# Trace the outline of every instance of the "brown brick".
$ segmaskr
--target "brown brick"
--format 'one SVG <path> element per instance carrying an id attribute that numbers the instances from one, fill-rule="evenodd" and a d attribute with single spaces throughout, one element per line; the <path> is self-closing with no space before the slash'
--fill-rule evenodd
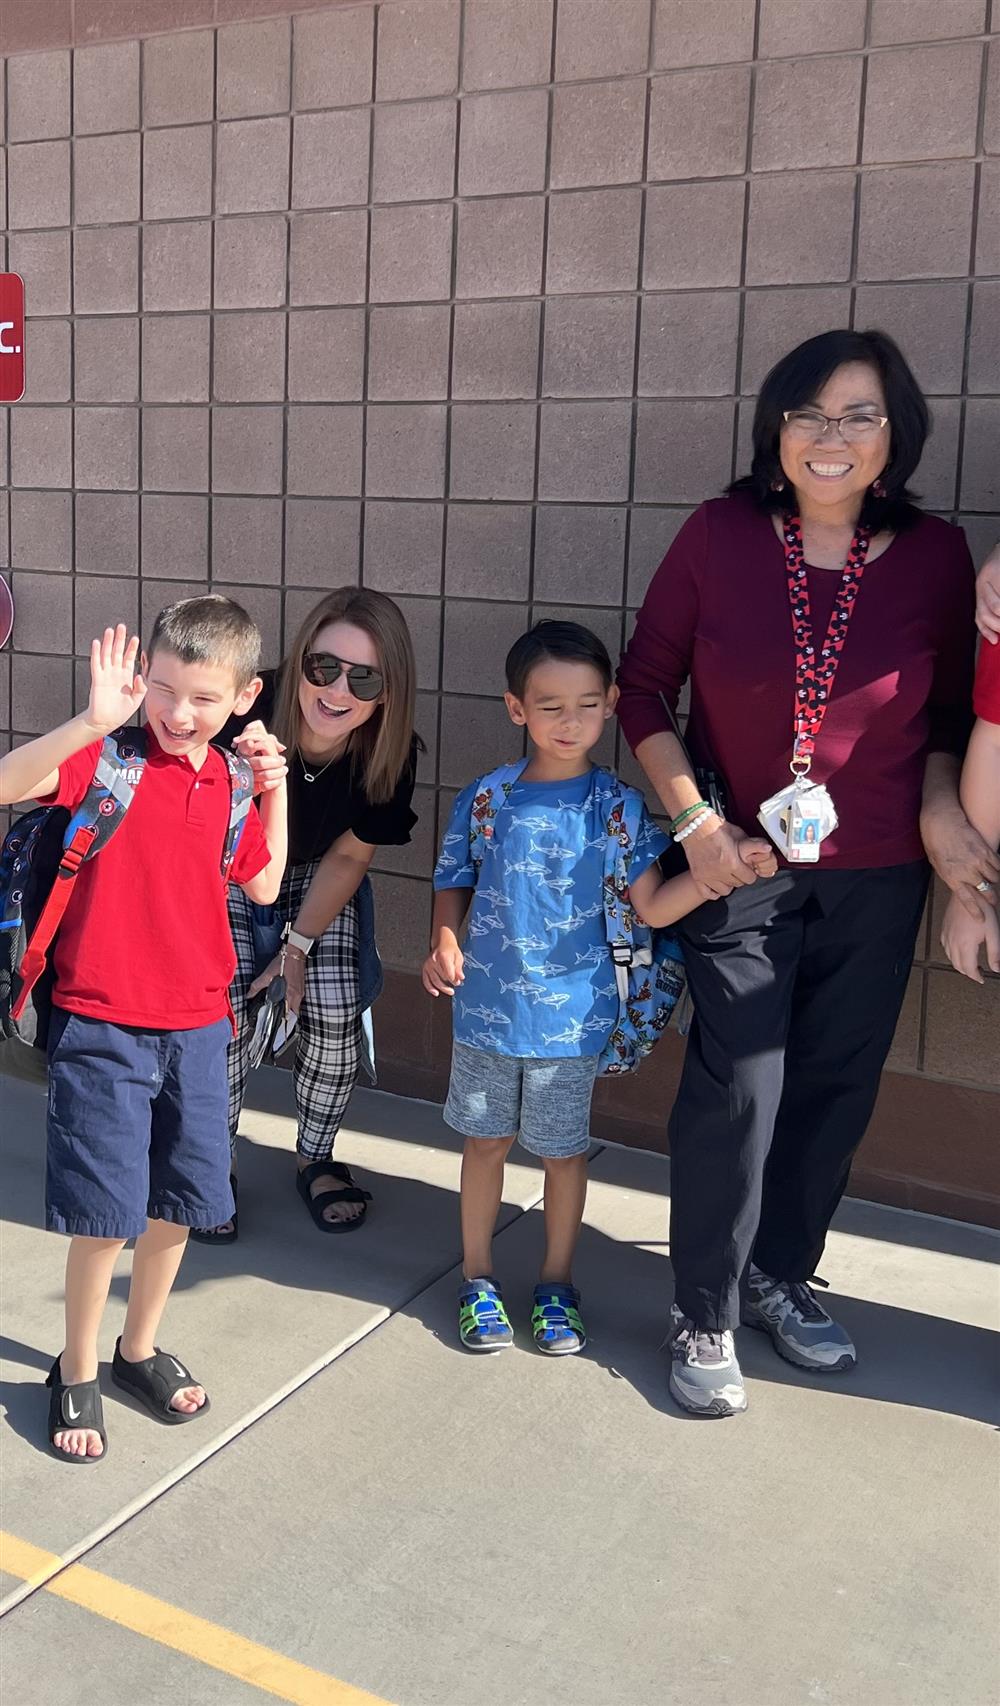
<path id="1" fill-rule="evenodd" d="M 315 401 L 353 401 L 362 399 L 364 388 L 365 314 L 362 308 L 335 308 L 297 311 L 289 317 L 288 352 L 288 395 L 292 400 Z"/>
<path id="2" fill-rule="evenodd" d="M 143 41 L 143 117 L 145 125 L 189 124 L 212 120 L 214 113 L 214 33 L 208 30 L 164 35 Z"/>
<path id="3" fill-rule="evenodd" d="M 576 605 L 571 617 L 595 634 L 605 644 L 613 663 L 621 652 L 621 634 L 622 616 L 619 609 Z M 531 622 L 551 620 L 567 620 L 570 614 L 563 601 L 551 603 L 534 602 L 531 609 Z M 593 754 L 595 763 L 614 765 L 615 741 L 615 729 L 613 721 L 607 725 L 606 730 Z"/>
<path id="4" fill-rule="evenodd" d="M 70 235 L 68 231 L 11 233 L 8 242 L 8 265 L 10 270 L 21 274 L 25 281 L 26 312 L 32 316 L 69 313 L 71 308 L 71 280 Z"/>
<path id="5" fill-rule="evenodd" d="M 479 597 L 523 601 L 527 599 L 530 581 L 531 538 L 531 509 L 525 505 L 487 503 L 467 504 L 453 502 L 449 507 L 446 554 L 445 585 L 448 597 Z"/>
<path id="6" fill-rule="evenodd" d="M 637 502 L 697 503 L 717 494 L 730 478 L 733 420 L 733 408 L 730 402 L 683 399 L 639 402 L 636 434 L 635 497 Z"/>
<path id="7" fill-rule="evenodd" d="M 78 492 L 75 499 L 75 566 L 78 573 L 102 573 L 118 576 L 139 574 L 138 527 L 138 496 L 130 493 Z"/>
<path id="8" fill-rule="evenodd" d="M 10 439 L 11 483 L 14 487 L 67 488 L 72 486 L 72 438 L 71 409 L 61 407 L 35 408 L 23 404 L 11 411 Z"/>
<path id="9" fill-rule="evenodd" d="M 960 405 L 957 399 L 938 398 L 932 401 L 933 430 L 925 446 L 923 455 L 913 478 L 914 487 L 923 497 L 927 507 L 934 509 L 951 510 L 956 503 L 956 486 Z"/>
<path id="10" fill-rule="evenodd" d="M 755 0 L 655 0 L 653 65 L 658 69 L 747 60 L 753 55 Z"/>
<path id="11" fill-rule="evenodd" d="M 206 221 L 146 227 L 143 234 L 143 307 L 146 312 L 204 309 L 211 305 L 211 268 L 212 224 Z M 217 247 L 222 248 L 229 228 L 228 221 L 218 225 Z"/>
<path id="12" fill-rule="evenodd" d="M 66 320 L 48 319 L 29 327 L 30 360 L 26 363 L 26 380 L 25 399 L 31 403 L 71 401 L 71 371 L 70 326 Z"/>
<path id="13" fill-rule="evenodd" d="M 788 173 L 755 179 L 751 182 L 746 268 L 748 283 L 827 282 L 847 278 L 850 272 L 855 188 L 855 174 L 847 172 Z"/>
<path id="14" fill-rule="evenodd" d="M 510 87 L 549 82 L 552 61 L 552 0 L 467 0 L 463 49 L 463 85 L 468 90 Z"/>
<path id="15" fill-rule="evenodd" d="M 515 193 L 545 189 L 549 94 L 541 89 L 474 95 L 463 100 L 459 173 L 459 194 L 468 195 Z"/>
<path id="16" fill-rule="evenodd" d="M 143 412 L 142 457 L 142 483 L 144 488 L 169 492 L 205 492 L 208 488 L 209 452 L 209 409 L 205 407 L 145 407 Z"/>
<path id="17" fill-rule="evenodd" d="M 568 500 L 581 499 L 615 502 L 628 497 L 631 404 L 625 401 L 600 402 L 548 402 L 541 406 L 538 490 L 540 498 Z"/>
<path id="18" fill-rule="evenodd" d="M 357 583 L 358 576 L 361 504 L 356 500 L 343 501 L 326 499 L 288 499 L 285 504 L 285 583 L 290 586 L 302 585 L 315 588 Z"/>
<path id="19" fill-rule="evenodd" d="M 1000 154 L 1000 41 L 993 40 L 988 48 L 986 104 L 983 145 L 986 154 Z"/>
<path id="20" fill-rule="evenodd" d="M 629 609 L 638 607 L 644 599 L 649 583 L 677 532 L 692 512 L 687 508 L 650 507 L 633 507 L 629 535 L 626 604 Z"/>
<path id="21" fill-rule="evenodd" d="M 372 199 L 381 203 L 439 199 L 454 194 L 457 102 L 451 101 L 420 101 L 380 106 L 375 108 L 372 165 Z"/>
<path id="22" fill-rule="evenodd" d="M 828 55 L 813 59 L 780 61 L 762 66 L 757 75 L 751 162 L 755 171 L 797 167 L 852 165 L 857 157 L 862 65 L 862 56 L 839 57 Z"/>
<path id="23" fill-rule="evenodd" d="M 444 505 L 427 502 L 368 501 L 365 507 L 363 585 L 393 594 L 440 594 Z"/>
<path id="24" fill-rule="evenodd" d="M 536 528 L 534 598 L 560 604 L 621 605 L 623 593 L 625 538 L 627 512 L 624 508 L 564 505 L 539 505 Z"/>
<path id="25" fill-rule="evenodd" d="M 628 396 L 632 395 L 635 352 L 636 299 L 630 296 L 552 298 L 546 306 L 545 349 L 542 385 L 542 395 L 560 397 Z"/>
<path id="26" fill-rule="evenodd" d="M 140 216 L 140 138 L 137 131 L 118 135 L 78 138 L 74 144 L 74 216 L 77 224 L 100 225 L 135 222 Z"/>
<path id="27" fill-rule="evenodd" d="M 760 0 L 760 18 L 758 53 L 761 58 L 779 58 L 791 55 L 854 49 L 864 46 L 866 0 L 841 0 L 835 9 L 816 8 L 815 0 Z"/>
<path id="28" fill-rule="evenodd" d="M 424 301 L 445 298 L 450 295 L 453 214 L 450 203 L 374 208 L 371 217 L 371 272 L 370 299 L 374 302 Z"/>
<path id="29" fill-rule="evenodd" d="M 440 600 L 399 595 L 396 600 L 410 630 L 416 662 L 418 688 L 429 690 L 437 687 L 440 680 L 441 610 Z"/>
<path id="30" fill-rule="evenodd" d="M 922 971 L 916 970 L 910 976 L 902 1009 L 886 1064 L 889 1069 L 916 1070 L 919 1062 L 924 975 Z"/>
<path id="31" fill-rule="evenodd" d="M 139 322 L 135 317 L 117 318 L 77 319 L 74 339 L 75 393 L 77 402 L 134 403 L 138 401 L 139 377 Z"/>
<path id="32" fill-rule="evenodd" d="M 848 326 L 850 319 L 850 287 L 822 286 L 795 290 L 771 289 L 749 291 L 745 298 L 742 362 L 740 388 L 743 393 L 756 393 L 768 371 L 779 358 L 805 339 L 826 330 Z"/>
<path id="33" fill-rule="evenodd" d="M 243 607 L 260 632 L 262 641 L 261 660 L 263 667 L 272 667 L 280 661 L 282 653 L 281 642 L 281 596 L 278 589 L 256 585 L 221 583 L 213 580 L 213 591 L 229 596 Z"/>
<path id="34" fill-rule="evenodd" d="M 280 307 L 285 301 L 287 261 L 288 223 L 283 216 L 271 215 L 254 218 L 217 221 L 215 229 L 215 275 L 214 300 L 216 308 Z"/>
<path id="35" fill-rule="evenodd" d="M 938 0 L 872 0 L 871 42 L 878 45 L 896 42 L 906 42 L 981 33 L 986 26 L 986 9 L 984 0 L 949 0 L 948 6 L 942 6 Z"/>
<path id="36" fill-rule="evenodd" d="M 74 128 L 77 136 L 98 132 L 137 131 L 140 125 L 139 78 L 140 48 L 137 40 L 86 47 L 77 47 L 74 54 Z"/>
<path id="37" fill-rule="evenodd" d="M 419 969 L 427 950 L 427 938 L 431 912 L 432 892 L 429 883 L 380 872 L 375 877 L 376 904 L 378 912 L 380 951 L 387 969 L 398 968 L 414 972 Z"/>
<path id="38" fill-rule="evenodd" d="M 7 139 L 14 143 L 70 136 L 71 131 L 70 112 L 70 56 L 67 50 L 45 53 L 13 56 L 8 63 L 7 124 Z"/>
<path id="39" fill-rule="evenodd" d="M 461 297 L 485 297 L 531 295 L 540 292 L 542 275 L 545 201 L 542 197 L 520 197 L 459 204 L 456 291 Z"/>
<path id="40" fill-rule="evenodd" d="M 643 301 L 638 390 L 641 395 L 729 395 L 735 390 L 739 304 L 737 292 L 647 294 Z"/>
<path id="41" fill-rule="evenodd" d="M 359 6 L 344 11 L 336 10 L 295 16 L 293 27 L 293 105 L 297 108 L 337 107 L 368 103 L 372 98 L 373 68 L 374 8 Z"/>
<path id="42" fill-rule="evenodd" d="M 70 145 L 68 141 L 45 141 L 10 146 L 7 157 L 8 219 L 12 229 L 68 225 L 70 220 Z"/>
<path id="43" fill-rule="evenodd" d="M 723 286 L 739 284 L 744 213 L 745 187 L 740 181 L 721 181 L 690 184 L 674 184 L 655 187 L 647 191 L 643 273 L 643 283 L 646 288 Z"/>
<path id="44" fill-rule="evenodd" d="M 644 78 L 564 86 L 556 89 L 553 98 L 552 140 L 550 182 L 555 189 L 631 182 L 642 176 L 646 91 Z"/>
<path id="45" fill-rule="evenodd" d="M 533 397 L 537 394 L 540 305 L 530 302 L 458 304 L 455 311 L 452 396 L 466 400 L 483 400 Z"/>
<path id="46" fill-rule="evenodd" d="M 927 975 L 927 1002 L 924 1055 L 924 1070 L 939 1075 L 994 1087 L 996 1082 L 996 1039 L 1000 1025 L 1000 980 L 990 979 L 984 987 L 978 987 L 950 971 L 931 970 Z"/>
<path id="47" fill-rule="evenodd" d="M 866 97 L 863 159 L 868 162 L 954 158 L 975 153 L 983 48 L 977 43 L 954 43 L 931 47 L 907 47 L 870 56 Z"/>
<path id="48" fill-rule="evenodd" d="M 971 233 L 974 169 L 970 163 L 908 167 L 867 172 L 862 177 L 857 273 L 861 279 L 950 276 L 963 275 L 967 271 Z"/>
<path id="49" fill-rule="evenodd" d="M 92 640 L 109 626 L 124 622 L 130 634 L 138 633 L 139 624 L 139 589 L 137 580 L 94 576 L 87 576 L 76 580 L 74 590 L 75 632 L 75 651 L 77 656 L 88 657 Z"/>
<path id="50" fill-rule="evenodd" d="M 290 221 L 289 288 L 291 305 L 324 305 L 330 301 L 346 304 L 364 302 L 366 290 L 368 214 L 363 211 L 293 214 Z"/>
<path id="51" fill-rule="evenodd" d="M 196 582 L 208 578 L 208 500 L 205 496 L 155 494 L 145 493 L 142 498 L 141 540 L 143 577 Z M 174 593 L 162 590 L 156 608 Z"/>
<path id="52" fill-rule="evenodd" d="M 444 490 L 446 410 L 438 404 L 390 404 L 370 407 L 367 411 L 366 489 L 368 496 L 417 498 L 443 496 Z"/>
<path id="53" fill-rule="evenodd" d="M 651 179 L 705 178 L 743 172 L 746 162 L 750 83 L 749 67 L 701 69 L 652 79 L 651 87 L 647 176 Z"/>
<path id="54" fill-rule="evenodd" d="M 12 727 L 27 735 L 46 732 L 72 715 L 72 666 L 68 656 L 57 658 L 15 656 L 11 660 Z M 64 587 L 68 595 L 70 584 L 67 580 Z"/>
<path id="55" fill-rule="evenodd" d="M 412 806 L 418 820 L 412 831 L 411 841 L 408 845 L 382 847 L 377 850 L 373 865 L 376 870 L 397 873 L 423 879 L 433 868 L 436 856 L 435 816 L 436 798 L 433 788 L 418 786 L 414 791 Z"/>
<path id="56" fill-rule="evenodd" d="M 294 122 L 291 207 L 326 207 L 364 203 L 368 200 L 370 137 L 371 122 L 368 109 L 350 109 L 340 111 L 297 115 Z"/>
<path id="57" fill-rule="evenodd" d="M 140 623 L 142 634 L 151 633 L 152 627 L 159 613 L 176 602 L 189 598 L 203 595 L 206 588 L 201 575 L 197 580 L 187 581 L 158 580 L 143 578 L 140 584 Z"/>
<path id="58" fill-rule="evenodd" d="M 1000 160 L 990 160 L 983 163 L 980 169 L 975 270 L 979 274 L 1000 272 Z"/>
<path id="59" fill-rule="evenodd" d="M 69 572 L 73 567 L 72 518 L 72 495 L 68 492 L 14 491 L 10 494 L 11 559 L 17 568 Z"/>
<path id="60" fill-rule="evenodd" d="M 452 599 L 446 604 L 444 612 L 444 677 L 451 692 L 501 694 L 504 688 L 502 661 L 527 624 L 522 606 L 482 600 L 467 601 Z"/>
<path id="61" fill-rule="evenodd" d="M 1000 281 L 980 281 L 974 286 L 969 357 L 969 390 L 978 393 L 1000 393 L 1000 338 L 997 333 L 1000 326 Z"/>
<path id="62" fill-rule="evenodd" d="M 967 286 L 960 282 L 933 282 L 890 285 L 860 285 L 855 292 L 855 325 L 861 328 L 878 327 L 898 340 L 924 391 L 938 393 L 961 390 L 966 327 Z M 840 323 L 848 323 L 845 311 Z"/>
<path id="63" fill-rule="evenodd" d="M 240 213 L 282 210 L 289 206 L 289 127 L 291 122 L 286 116 L 223 123 L 216 127 L 215 205 L 218 213 Z"/>
<path id="64" fill-rule="evenodd" d="M 446 305 L 375 307 L 369 313 L 369 332 L 368 397 L 376 401 L 445 399 L 448 394 L 448 382 L 451 310 Z"/>
<path id="65" fill-rule="evenodd" d="M 363 409 L 355 406 L 325 407 L 303 405 L 289 407 L 287 433 L 287 492 L 292 495 L 315 496 L 358 496 L 361 491 Z"/>
<path id="66" fill-rule="evenodd" d="M 210 324 L 209 315 L 186 315 L 145 316 L 142 331 L 142 388 L 144 401 L 187 403 L 207 403 L 210 398 Z"/>
<path id="67" fill-rule="evenodd" d="M 460 0 L 401 0 L 380 6 L 378 18 L 377 99 L 381 101 L 452 93 L 458 87 Z"/>
<path id="68" fill-rule="evenodd" d="M 215 580 L 279 585 L 282 575 L 282 500 L 278 497 L 235 497 L 217 496 L 212 503 L 212 573 Z"/>
<path id="69" fill-rule="evenodd" d="M 144 143 L 143 176 L 143 215 L 146 220 L 173 219 L 212 214 L 212 169 L 213 131 L 210 125 L 155 130 L 146 135 Z"/>
<path id="70" fill-rule="evenodd" d="M 282 492 L 283 434 L 283 410 L 279 407 L 216 407 L 212 412 L 212 491 L 252 495 L 276 494 Z"/>
<path id="71" fill-rule="evenodd" d="M 469 499 L 525 499 L 532 497 L 534 484 L 536 413 L 534 405 L 522 403 L 476 403 L 455 405 L 452 412 L 450 496 Z"/>
<path id="72" fill-rule="evenodd" d="M 273 18 L 257 22 L 241 23 L 221 28 L 217 33 L 217 111 L 219 119 L 235 119 L 282 113 L 288 110 L 290 99 L 291 21 L 286 18 Z"/>
<path id="73" fill-rule="evenodd" d="M 16 639 L 19 652 L 68 654 L 72 651 L 73 627 L 72 579 L 55 575 L 15 572 L 11 578 L 11 587 L 17 612 Z"/>
<path id="74" fill-rule="evenodd" d="M 134 228 L 122 228 L 78 230 L 74 233 L 74 306 L 77 314 L 119 314 L 137 311 L 139 305 L 138 250 L 138 231 Z M 150 253 L 151 239 L 147 232 L 146 255 Z"/>
<path id="75" fill-rule="evenodd" d="M 548 240 L 547 285 L 550 292 L 610 291 L 635 289 L 637 278 L 640 216 L 642 193 L 637 187 L 583 191 L 551 198 Z"/>
<path id="76" fill-rule="evenodd" d="M 442 783 L 457 788 L 463 787 L 491 766 L 521 756 L 524 749 L 523 730 L 512 725 L 503 698 L 502 655 L 499 668 L 486 665 L 481 678 L 475 685 L 476 695 L 490 694 L 494 696 L 464 698 L 450 693 L 445 696 L 442 705 L 440 771 Z M 528 627 L 526 608 L 522 615 L 521 632 Z"/>
<path id="77" fill-rule="evenodd" d="M 216 315 L 214 325 L 213 378 L 212 387 L 214 400 L 221 402 L 262 402 L 283 400 L 285 392 L 285 313 L 236 312 Z"/>
<path id="78" fill-rule="evenodd" d="M 996 399 L 970 399 L 967 405 L 961 483 L 961 504 L 971 509 L 995 512 L 1000 506 L 1000 470 L 996 450 L 1000 437 L 1000 405 Z"/>
<path id="79" fill-rule="evenodd" d="M 650 27 L 650 0 L 598 0 L 561 0 L 557 21 L 555 72 L 558 80 L 592 79 L 645 71 L 648 63 Z"/>

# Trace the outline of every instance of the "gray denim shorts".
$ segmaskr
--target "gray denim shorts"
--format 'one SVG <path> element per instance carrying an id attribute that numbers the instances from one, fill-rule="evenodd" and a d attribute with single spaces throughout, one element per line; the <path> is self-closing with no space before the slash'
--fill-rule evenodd
<path id="1" fill-rule="evenodd" d="M 448 1095 L 444 1110 L 445 1122 L 467 1137 L 492 1138 L 517 1136 L 525 1150 L 542 1158 L 563 1158 L 584 1153 L 590 1145 L 590 1108 L 598 1061 L 597 1055 L 548 1059 L 513 1057 L 454 1042 Z"/>

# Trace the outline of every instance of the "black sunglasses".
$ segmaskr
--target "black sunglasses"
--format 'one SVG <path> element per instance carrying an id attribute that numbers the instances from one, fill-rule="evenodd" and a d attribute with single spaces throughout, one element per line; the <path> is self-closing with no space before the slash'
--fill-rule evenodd
<path id="1" fill-rule="evenodd" d="M 318 688 L 331 686 L 344 673 L 351 694 L 360 701 L 371 701 L 377 699 L 384 690 L 384 676 L 371 666 L 350 663 L 330 653 L 308 653 L 303 660 L 303 674 L 311 685 Z"/>

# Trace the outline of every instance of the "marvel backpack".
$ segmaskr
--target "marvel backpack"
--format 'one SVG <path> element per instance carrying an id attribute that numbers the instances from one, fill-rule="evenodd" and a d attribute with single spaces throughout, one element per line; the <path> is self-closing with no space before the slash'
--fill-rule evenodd
<path id="1" fill-rule="evenodd" d="M 121 824 L 144 774 L 147 747 L 145 728 L 125 727 L 108 734 L 103 743 L 92 781 L 82 802 L 72 813 L 64 807 L 38 807 L 15 820 L 0 849 L 0 1072 L 39 1083 L 45 1079 L 54 972 L 48 957 L 82 865 L 106 846 Z M 230 771 L 231 807 L 221 866 L 226 881 L 244 827 L 252 796 L 253 775 L 248 762 L 225 748 L 219 748 Z"/>
<path id="2" fill-rule="evenodd" d="M 597 770 L 607 840 L 602 892 L 606 931 L 619 994 L 619 1017 L 599 1058 L 599 1075 L 620 1075 L 636 1069 L 666 1029 L 687 985 L 680 944 L 672 930 L 651 930 L 636 917 L 629 898 L 628 867 L 642 824 L 642 797 L 609 771 Z M 529 760 L 496 768 L 477 783 L 470 814 L 470 857 L 477 874 L 488 842 L 493 836 L 496 818 Z"/>

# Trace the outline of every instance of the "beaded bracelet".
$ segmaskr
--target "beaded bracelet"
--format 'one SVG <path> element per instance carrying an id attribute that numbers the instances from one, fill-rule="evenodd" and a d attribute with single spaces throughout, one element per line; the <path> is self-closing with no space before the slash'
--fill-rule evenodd
<path id="1" fill-rule="evenodd" d="M 708 802 L 704 800 L 700 800 L 677 815 L 671 822 L 671 830 L 673 834 L 684 825 L 687 820 L 691 818 L 699 812 L 711 809 Z"/>
<path id="2" fill-rule="evenodd" d="M 674 836 L 674 840 L 679 843 L 685 840 L 712 817 L 711 807 L 698 813 L 679 833 Z"/>

